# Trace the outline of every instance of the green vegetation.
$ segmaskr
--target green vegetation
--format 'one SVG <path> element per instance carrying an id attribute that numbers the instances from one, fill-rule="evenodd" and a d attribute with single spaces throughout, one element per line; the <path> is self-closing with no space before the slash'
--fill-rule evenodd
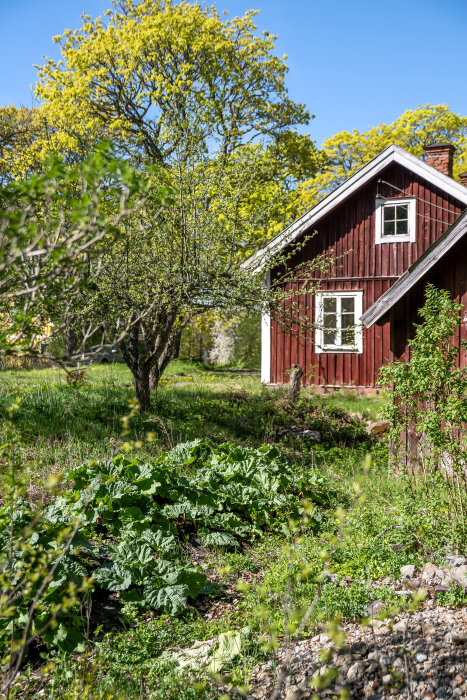
<path id="1" fill-rule="evenodd" d="M 375 420 L 381 401 L 342 391 L 323 396 L 305 390 L 296 405 L 289 405 L 282 390 L 264 390 L 255 375 L 209 370 L 198 364 L 176 362 L 171 364 L 154 401 L 157 413 L 133 413 L 122 436 L 122 417 L 128 414 L 132 390 L 130 373 L 122 366 L 88 367 L 83 386 L 67 385 L 62 371 L 52 369 L 1 373 L 1 409 L 8 426 L 8 406 L 19 399 L 2 441 L 11 441 L 11 430 L 22 436 L 14 446 L 17 465 L 29 460 L 15 487 L 25 504 L 14 512 L 19 533 L 28 509 L 46 505 L 45 517 L 27 535 L 43 546 L 42 568 L 54 560 L 47 552 L 54 537 L 63 551 L 75 516 L 87 502 L 83 521 L 49 592 L 37 615 L 57 614 L 36 650 L 49 660 L 45 666 L 31 646 L 16 688 L 21 697 L 33 697 L 44 682 L 50 697 L 109 694 L 116 697 L 213 698 L 246 685 L 253 665 L 270 656 L 283 638 L 285 600 L 290 610 L 289 623 L 294 630 L 312 600 L 318 600 L 302 633 L 311 635 L 327 621 L 364 618 L 369 602 L 383 599 L 390 607 L 404 601 L 383 578 L 398 578 L 401 565 L 440 561 L 462 545 L 462 532 L 448 513 L 449 490 L 441 477 L 420 489 L 416 475 L 396 477 L 389 471 L 386 445 L 368 441 L 363 420 Z M 241 653 L 222 667 L 222 682 L 199 671 L 180 671 L 170 652 L 236 630 L 241 636 Z M 287 425 L 320 431 L 321 442 L 283 432 Z M 443 595 L 447 604 L 463 604 L 464 600 L 455 586 Z M 56 483 L 56 495 L 44 484 L 51 475 Z M 112 458 L 116 452 L 134 446 L 125 457 Z M 4 472 L 4 493 L 9 487 L 8 473 Z M 65 590 L 69 605 L 59 607 Z M 68 656 L 77 644 L 84 652 Z"/>
<path id="2" fill-rule="evenodd" d="M 6 418 L 8 405 L 19 397 L 21 402 L 15 414 L 16 425 L 21 436 L 22 478 L 39 497 L 42 485 L 50 473 L 62 473 L 90 459 L 113 458 L 122 442 L 122 417 L 128 413 L 129 402 L 134 395 L 131 372 L 122 364 L 91 366 L 86 370 L 86 382 L 80 386 L 70 386 L 66 381 L 66 373 L 60 369 L 0 372 L 0 416 Z M 144 444 L 138 453 L 143 457 L 157 458 L 161 450 L 168 451 L 179 443 L 206 437 L 218 442 L 231 442 L 258 447 L 264 443 L 274 442 L 277 431 L 282 425 L 297 425 L 285 406 L 278 406 L 282 393 L 263 389 L 257 376 L 226 371 L 204 370 L 201 364 L 176 361 L 170 365 L 153 402 L 154 412 L 131 418 L 132 439 L 139 440 L 148 432 L 154 433 L 154 442 Z M 376 415 L 378 401 L 337 392 L 327 397 L 315 397 L 324 415 L 305 427 L 319 427 L 326 419 L 327 407 L 342 408 L 370 419 Z M 285 453 L 293 459 L 295 438 L 283 438 Z"/>
<path id="3" fill-rule="evenodd" d="M 467 419 L 467 372 L 463 363 L 463 356 L 467 348 L 467 342 L 462 340 L 453 345 L 452 338 L 459 334 L 464 305 L 454 301 L 449 293 L 428 283 L 425 292 L 425 303 L 419 313 L 423 321 L 417 326 L 414 338 L 409 341 L 410 359 L 406 362 L 399 361 L 382 368 L 381 375 L 384 384 L 392 389 L 391 400 L 386 403 L 385 412 L 392 424 L 391 436 L 396 447 L 395 464 L 405 471 L 417 470 L 425 475 L 428 489 L 432 483 L 437 486 L 440 480 L 444 480 L 450 496 L 445 505 L 460 528 L 466 529 L 465 516 L 467 505 L 466 437 L 465 430 Z M 407 437 L 409 430 L 417 446 L 416 450 L 411 449 Z"/>

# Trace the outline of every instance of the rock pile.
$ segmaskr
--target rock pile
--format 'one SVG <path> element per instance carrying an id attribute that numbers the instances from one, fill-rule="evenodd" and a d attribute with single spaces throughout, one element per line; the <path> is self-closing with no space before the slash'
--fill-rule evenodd
<path id="1" fill-rule="evenodd" d="M 299 643 L 293 651 L 281 697 L 287 700 L 300 700 L 313 697 L 338 698 L 345 689 L 350 693 L 348 697 L 375 700 L 392 697 L 409 698 L 416 700 L 430 700 L 438 698 L 452 698 L 467 699 L 467 609 L 433 607 L 433 601 L 429 601 L 415 613 L 404 613 L 390 621 L 374 621 L 366 629 L 355 623 L 345 625 L 346 646 L 336 650 L 325 633 Z M 252 685 L 247 700 L 261 700 L 269 697 L 273 689 L 276 675 L 273 668 L 284 660 L 280 652 L 277 660 L 256 668 L 251 680 Z M 320 680 L 326 672 L 336 674 L 332 684 L 320 690 Z"/>
<path id="2" fill-rule="evenodd" d="M 414 589 L 423 589 L 435 592 L 446 591 L 451 584 L 457 584 L 467 590 L 467 557 L 461 556 L 451 556 L 446 558 L 446 566 L 437 566 L 430 562 L 426 563 L 420 571 L 413 565 L 408 565 L 401 568 L 401 576 L 409 588 Z"/>

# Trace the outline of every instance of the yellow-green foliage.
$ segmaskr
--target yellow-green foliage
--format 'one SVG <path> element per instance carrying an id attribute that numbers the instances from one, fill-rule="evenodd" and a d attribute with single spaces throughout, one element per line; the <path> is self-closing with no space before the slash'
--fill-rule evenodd
<path id="1" fill-rule="evenodd" d="M 214 7 L 169 0 L 125 0 L 95 20 L 84 14 L 82 28 L 53 38 L 61 45 L 62 57 L 60 61 L 48 60 L 39 70 L 38 97 L 42 99 L 47 113 L 54 122 L 73 124 L 80 134 L 101 134 L 104 129 L 108 138 L 141 148 L 145 153 L 160 161 L 170 155 L 181 136 L 196 124 L 200 129 L 202 138 L 219 138 L 226 152 L 232 151 L 246 134 L 306 121 L 309 116 L 302 105 L 295 105 L 287 96 L 284 80 L 287 70 L 285 61 L 273 54 L 275 38 L 266 32 L 258 38 L 253 20 L 256 12 L 250 10 L 242 17 L 222 21 Z M 73 136 L 68 131 L 56 134 L 58 143 L 68 143 Z"/>
<path id="2" fill-rule="evenodd" d="M 296 185 L 314 175 L 317 167 L 317 148 L 308 135 L 300 135 L 291 129 L 308 122 L 310 116 L 304 105 L 294 103 L 288 96 L 285 81 L 287 70 L 285 59 L 274 54 L 275 37 L 266 32 L 258 36 L 254 20 L 257 11 L 249 11 L 242 17 L 223 19 L 213 6 L 170 0 L 124 0 L 95 20 L 84 14 L 82 27 L 53 38 L 61 47 L 61 60 L 49 60 L 40 68 L 36 95 L 41 100 L 44 119 L 54 127 L 42 141 L 45 148 L 64 153 L 90 147 L 98 139 L 104 138 L 118 144 L 140 162 L 144 159 L 167 166 L 174 181 L 187 153 L 210 154 L 214 170 L 223 170 L 222 198 L 213 185 L 207 201 L 220 229 L 225 228 L 225 198 L 236 199 L 236 229 L 243 227 L 239 257 L 245 258 L 298 215 L 297 200 L 292 194 Z"/>
<path id="3" fill-rule="evenodd" d="M 433 106 L 427 104 L 414 109 L 408 109 L 400 117 L 390 124 L 381 123 L 367 131 L 341 132 L 323 142 L 321 153 L 324 162 L 328 160 L 328 165 L 321 170 L 318 175 L 299 186 L 297 190 L 297 195 L 304 210 L 308 209 L 391 144 L 397 144 L 420 158 L 424 154 L 423 145 L 435 142 L 450 142 L 456 146 L 456 157 L 454 171 L 455 176 L 467 169 L 467 117 L 461 116 L 452 112 L 446 104 Z"/>
<path id="4" fill-rule="evenodd" d="M 43 161 L 43 147 L 47 140 L 47 126 L 40 108 L 29 109 L 25 107 L 10 106 L 0 106 L 0 183 L 3 184 L 13 179 L 27 177 L 33 171 L 37 170 L 38 163 Z"/>

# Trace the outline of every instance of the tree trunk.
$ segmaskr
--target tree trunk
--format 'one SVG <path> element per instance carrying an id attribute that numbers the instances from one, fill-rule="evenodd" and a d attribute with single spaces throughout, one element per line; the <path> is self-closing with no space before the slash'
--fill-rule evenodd
<path id="1" fill-rule="evenodd" d="M 150 377 L 150 388 L 151 390 L 155 390 L 157 391 L 160 378 L 160 373 L 159 368 L 156 364 L 151 370 Z"/>
<path id="2" fill-rule="evenodd" d="M 301 381 L 303 374 L 303 370 L 298 364 L 294 364 L 291 371 L 290 376 L 289 384 L 288 397 L 291 402 L 294 402 L 298 399 L 301 387 Z"/>
<path id="3" fill-rule="evenodd" d="M 150 410 L 150 375 L 149 370 L 138 368 L 134 374 L 136 396 L 139 402 L 141 412 L 146 412 Z"/>
<path id="4" fill-rule="evenodd" d="M 139 323 L 135 323 L 130 329 L 128 335 L 128 345 L 123 339 L 119 346 L 124 360 L 131 371 L 134 378 L 136 397 L 139 403 L 141 412 L 146 412 L 150 410 L 150 368 L 144 358 L 144 353 L 140 353 L 139 333 L 140 327 Z"/>
<path id="5" fill-rule="evenodd" d="M 158 389 L 159 382 L 165 370 L 170 362 L 178 355 L 182 330 L 181 328 L 177 328 L 171 335 L 167 341 L 164 350 L 161 354 L 157 363 L 152 368 L 150 374 L 150 388 L 154 390 Z"/>
<path id="6" fill-rule="evenodd" d="M 65 352 L 67 357 L 70 358 L 75 354 L 77 345 L 77 335 L 75 329 L 73 325 L 69 325 L 66 330 L 65 339 Z"/>

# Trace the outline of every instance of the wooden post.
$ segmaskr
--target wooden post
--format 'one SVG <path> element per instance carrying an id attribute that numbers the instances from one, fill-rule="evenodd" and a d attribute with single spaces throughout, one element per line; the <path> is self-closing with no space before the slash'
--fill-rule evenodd
<path id="1" fill-rule="evenodd" d="M 293 364 L 291 370 L 289 382 L 288 397 L 291 402 L 294 402 L 298 399 L 301 387 L 301 381 L 303 374 L 303 370 L 299 364 Z"/>

